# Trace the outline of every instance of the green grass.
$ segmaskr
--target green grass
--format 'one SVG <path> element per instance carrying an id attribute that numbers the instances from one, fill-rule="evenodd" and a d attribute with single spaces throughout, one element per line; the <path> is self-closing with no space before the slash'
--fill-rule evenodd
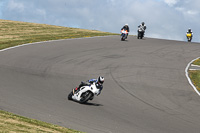
<path id="1" fill-rule="evenodd" d="M 191 70 L 193 71 L 189 71 L 189 76 L 192 82 L 199 92 L 200 90 L 200 70 Z"/>
<path id="2" fill-rule="evenodd" d="M 192 82 L 197 89 L 199 92 L 200 90 L 200 70 L 193 70 L 191 71 L 190 69 L 189 74 L 189 76 Z M 200 58 L 199 58 L 195 60 L 192 64 L 195 65 L 200 65 Z"/>
<path id="3" fill-rule="evenodd" d="M 196 60 L 191 64 L 197 65 L 200 65 L 200 58 Z"/>
<path id="4" fill-rule="evenodd" d="M 34 132 L 41 133 L 82 133 L 82 132 L 69 129 L 55 125 L 44 122 L 38 120 L 30 119 L 22 116 L 16 115 L 5 111 L 1 111 L 0 109 L 0 132 L 6 133 L 11 132 L 23 132 L 30 133 Z"/>
<path id="5" fill-rule="evenodd" d="M 103 32 L 94 30 L 90 30 L 74 28 L 65 27 L 57 26 L 42 24 L 31 23 L 14 21 L 5 20 L 1 20 L 0 18 L 0 49 L 2 49 L 18 45 L 29 43 L 44 41 L 53 40 L 63 39 L 74 38 L 88 37 L 99 36 L 116 35 L 118 34 L 113 33 Z"/>
<path id="6" fill-rule="evenodd" d="M 98 31 L 94 30 L 90 30 L 73 28 L 57 26 L 43 24 L 39 24 L 23 22 L 4 20 L 0 20 L 0 50 L 6 48 L 23 44 L 36 42 L 54 40 L 62 39 L 75 38 L 89 37 L 98 36 L 117 35 L 119 34 Z M 77 133 L 80 131 L 77 131 L 65 128 L 50 124 L 40 121 L 27 118 L 10 113 L 3 111 L 0 110 L 0 132 L 6 133 L 11 132 L 24 132 L 29 133 L 36 132 L 61 133 L 59 132 L 72 133 Z"/>

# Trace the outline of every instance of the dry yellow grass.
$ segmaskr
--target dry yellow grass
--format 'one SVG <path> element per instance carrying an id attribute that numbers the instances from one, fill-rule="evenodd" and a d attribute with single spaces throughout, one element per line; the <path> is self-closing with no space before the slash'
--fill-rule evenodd
<path id="1" fill-rule="evenodd" d="M 0 132 L 7 133 L 7 132 L 12 133 L 12 132 L 14 133 L 27 132 L 31 133 L 35 132 L 42 133 L 64 133 L 62 132 L 69 133 L 81 133 L 81 132 L 73 130 L 58 126 L 50 124 L 36 120 L 31 119 L 23 117 L 16 115 L 3 111 L 0 110 Z"/>
<path id="2" fill-rule="evenodd" d="M 200 65 L 200 58 L 199 58 L 192 63 L 195 65 Z"/>
<path id="3" fill-rule="evenodd" d="M 113 35 L 117 35 L 113 33 L 104 32 L 93 30 L 82 29 L 65 27 L 59 26 L 49 25 L 45 24 L 41 24 L 22 22 L 16 21 L 4 20 L 0 19 L 0 49 L 4 49 L 5 48 L 23 44 L 28 43 L 44 41 L 53 40 L 63 39 L 74 38 L 87 37 L 98 36 Z"/>

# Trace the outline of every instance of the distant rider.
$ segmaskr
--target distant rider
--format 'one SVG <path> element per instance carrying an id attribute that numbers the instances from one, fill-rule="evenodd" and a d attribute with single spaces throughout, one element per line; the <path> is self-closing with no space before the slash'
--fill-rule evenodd
<path id="1" fill-rule="evenodd" d="M 98 96 L 100 94 L 103 88 L 104 78 L 105 77 L 99 76 L 98 79 L 91 79 L 85 82 L 81 82 L 81 84 L 79 85 L 80 86 L 74 89 L 73 90 L 73 94 L 79 91 L 79 89 L 83 86 L 88 86 L 94 83 L 95 83 L 96 87 L 100 90 Z"/>
<path id="2" fill-rule="evenodd" d="M 140 28 L 144 29 L 144 33 L 146 29 L 146 26 L 144 22 L 143 22 L 138 26 L 138 30 Z"/>
<path id="3" fill-rule="evenodd" d="M 186 33 L 186 36 L 187 38 L 187 34 L 191 34 L 191 40 L 193 36 L 193 33 L 190 27 Z"/>
<path id="4" fill-rule="evenodd" d="M 129 32 L 129 28 L 128 24 L 125 24 L 121 29 L 122 30 L 126 30 L 124 31 L 128 30 L 126 31 Z M 127 35 L 128 38 L 128 33 Z"/>

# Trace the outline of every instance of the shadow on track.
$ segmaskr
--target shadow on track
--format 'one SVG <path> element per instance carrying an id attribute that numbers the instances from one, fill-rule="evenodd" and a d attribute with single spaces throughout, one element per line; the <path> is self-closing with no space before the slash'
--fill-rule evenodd
<path id="1" fill-rule="evenodd" d="M 101 104 L 93 103 L 85 102 L 87 103 L 82 103 L 82 104 L 77 101 L 71 100 L 67 100 L 70 101 L 81 104 L 82 105 L 95 106 L 104 106 Z"/>
<path id="2" fill-rule="evenodd" d="M 102 104 L 90 103 L 83 103 L 85 104 L 81 104 L 83 105 L 96 106 L 104 106 Z"/>

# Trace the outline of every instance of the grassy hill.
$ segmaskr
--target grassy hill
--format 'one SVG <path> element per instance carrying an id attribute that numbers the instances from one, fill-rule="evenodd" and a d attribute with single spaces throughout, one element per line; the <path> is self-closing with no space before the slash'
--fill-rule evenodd
<path id="1" fill-rule="evenodd" d="M 42 24 L 31 23 L 15 21 L 3 20 L 0 19 L 0 49 L 2 49 L 18 45 L 23 44 L 36 42 L 52 40 L 65 39 L 72 38 L 91 37 L 96 36 L 100 36 L 115 35 L 117 34 L 111 33 L 98 31 L 94 30 L 90 30 L 74 28 L 65 27 L 57 26 Z"/>
<path id="2" fill-rule="evenodd" d="M 0 132 L 3 133 L 10 133 L 8 132 L 17 133 L 25 132 L 28 133 L 33 133 L 37 132 L 38 133 L 82 133 L 84 132 L 77 131 L 70 129 L 69 129 L 55 125 L 51 124 L 36 120 L 32 119 L 31 119 L 17 115 L 5 111 L 1 111 L 0 109 Z"/>

